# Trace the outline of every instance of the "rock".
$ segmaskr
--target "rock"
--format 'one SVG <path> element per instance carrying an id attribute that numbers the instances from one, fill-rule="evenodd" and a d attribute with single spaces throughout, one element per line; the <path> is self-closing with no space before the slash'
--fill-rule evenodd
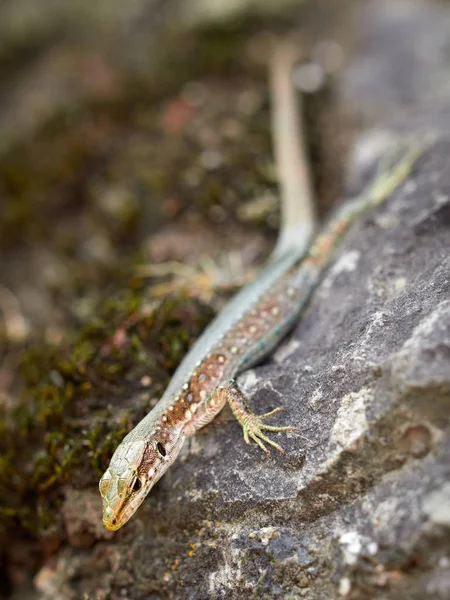
<path id="1" fill-rule="evenodd" d="M 68 541 L 73 547 L 90 548 L 97 540 L 108 540 L 112 538 L 112 534 L 104 528 L 99 519 L 99 515 L 101 511 L 101 499 L 96 490 L 88 491 L 80 491 L 68 488 L 65 491 L 66 498 L 61 508 L 64 521 Z"/>

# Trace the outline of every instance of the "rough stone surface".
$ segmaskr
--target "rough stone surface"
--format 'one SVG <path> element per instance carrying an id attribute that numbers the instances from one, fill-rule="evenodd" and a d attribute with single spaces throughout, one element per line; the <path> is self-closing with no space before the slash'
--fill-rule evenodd
<path id="1" fill-rule="evenodd" d="M 360 43 L 356 55 L 347 69 L 342 80 L 343 92 L 357 109 L 367 118 L 383 120 L 390 114 L 402 119 L 407 111 L 416 110 L 418 105 L 427 105 L 429 110 L 442 100 L 448 101 L 450 95 L 448 58 L 450 47 L 448 32 L 450 27 L 450 15 L 446 6 L 438 3 L 424 2 L 412 2 L 408 0 L 375 0 L 367 3 L 356 16 L 356 30 Z M 432 115 L 428 113 L 428 127 Z"/>

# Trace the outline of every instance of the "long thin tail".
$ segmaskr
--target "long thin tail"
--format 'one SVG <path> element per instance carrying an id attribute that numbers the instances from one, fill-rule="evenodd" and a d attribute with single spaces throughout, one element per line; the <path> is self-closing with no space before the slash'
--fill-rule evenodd
<path id="1" fill-rule="evenodd" d="M 270 72 L 272 107 L 272 126 L 275 160 L 278 174 L 281 203 L 281 226 L 277 244 L 271 256 L 271 261 L 275 261 L 280 257 L 287 254 L 301 256 L 306 252 L 315 228 L 315 210 L 308 163 L 304 146 L 304 131 L 301 107 L 301 97 L 296 93 L 292 81 L 292 70 L 299 58 L 299 44 L 294 39 L 275 43 L 270 66 Z"/>

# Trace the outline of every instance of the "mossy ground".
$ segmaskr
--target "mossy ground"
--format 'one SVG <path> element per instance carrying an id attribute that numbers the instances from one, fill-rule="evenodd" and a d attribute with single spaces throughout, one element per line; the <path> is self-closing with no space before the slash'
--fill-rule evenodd
<path id="1" fill-rule="evenodd" d="M 4 530 L 10 525 L 22 527 L 34 535 L 55 534 L 55 527 L 60 525 L 57 509 L 64 483 L 77 489 L 96 484 L 114 449 L 133 423 L 144 415 L 187 349 L 190 342 L 203 328 L 211 313 L 197 301 L 186 297 L 170 298 L 152 309 L 141 312 L 142 297 L 131 291 L 122 298 L 104 301 L 96 310 L 96 315 L 69 343 L 58 346 L 42 343 L 24 350 L 21 361 L 21 373 L 24 385 L 20 401 L 9 414 L 3 416 L 1 422 L 0 494 L 2 498 L 1 517 Z"/>

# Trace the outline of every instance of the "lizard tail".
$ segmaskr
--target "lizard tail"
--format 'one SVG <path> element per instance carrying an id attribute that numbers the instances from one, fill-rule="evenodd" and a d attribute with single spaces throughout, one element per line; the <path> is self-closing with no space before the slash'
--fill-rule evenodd
<path id="1" fill-rule="evenodd" d="M 285 254 L 294 255 L 298 258 L 305 254 L 315 228 L 315 208 L 308 162 L 304 145 L 304 130 L 301 112 L 301 96 L 296 93 L 292 81 L 292 70 L 299 57 L 299 45 L 295 40 L 276 42 L 272 55 L 270 69 L 272 108 L 272 128 L 275 159 L 278 176 L 281 201 L 281 227 L 277 243 L 271 257 L 271 262 L 275 262 Z"/>

